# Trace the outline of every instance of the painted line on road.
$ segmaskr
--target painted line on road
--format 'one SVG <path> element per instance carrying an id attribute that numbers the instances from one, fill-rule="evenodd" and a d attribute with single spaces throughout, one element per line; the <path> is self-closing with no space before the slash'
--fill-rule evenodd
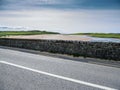
<path id="1" fill-rule="evenodd" d="M 34 69 L 20 65 L 15 64 L 8 62 L 4 61 L 0 61 L 0 63 L 5 64 L 19 68 L 27 70 L 41 74 L 47 75 L 53 77 L 54 77 L 65 80 L 70 81 L 75 83 L 82 84 L 84 85 L 93 87 L 105 90 L 119 90 L 117 89 L 116 89 L 104 86 L 96 84 L 95 84 L 88 82 L 83 81 L 75 79 L 73 79 L 71 78 L 58 75 L 46 72 Z"/>

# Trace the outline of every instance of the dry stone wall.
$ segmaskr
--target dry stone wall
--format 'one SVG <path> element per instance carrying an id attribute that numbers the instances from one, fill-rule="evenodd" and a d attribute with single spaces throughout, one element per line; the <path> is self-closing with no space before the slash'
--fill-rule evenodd
<path id="1" fill-rule="evenodd" d="M 113 60 L 117 60 L 120 61 L 120 43 L 101 42 L 89 42 L 75 41 L 71 41 L 55 40 L 40 40 L 24 39 L 15 39 L 5 38 L 1 38 L 0 41 L 0 45 L 3 46 L 15 47 L 29 49 L 41 51 L 50 52 L 54 53 L 65 54 L 72 55 L 77 57 L 78 56 L 88 57 L 97 58 Z"/>

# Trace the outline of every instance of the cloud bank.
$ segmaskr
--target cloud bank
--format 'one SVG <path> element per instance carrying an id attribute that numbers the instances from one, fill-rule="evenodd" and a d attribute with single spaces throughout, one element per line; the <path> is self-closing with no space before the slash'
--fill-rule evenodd
<path id="1" fill-rule="evenodd" d="M 4 26 L 18 27 L 18 26 L 23 27 L 28 27 L 31 29 L 38 29 L 51 31 L 55 31 L 63 33 L 83 32 L 108 32 L 108 33 L 112 32 L 116 33 L 120 33 L 120 0 L 0 0 L 0 25 L 4 27 Z"/>
<path id="2" fill-rule="evenodd" d="M 25 10 L 32 9 L 41 9 L 45 8 L 60 9 L 120 9 L 120 0 L 0 0 L 0 9 L 3 10 L 18 10 L 23 9 L 21 10 L 27 9 Z"/>

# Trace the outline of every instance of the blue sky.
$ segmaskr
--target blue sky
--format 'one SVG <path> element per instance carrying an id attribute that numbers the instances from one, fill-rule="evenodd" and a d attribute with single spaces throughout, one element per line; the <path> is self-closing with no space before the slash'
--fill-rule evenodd
<path id="1" fill-rule="evenodd" d="M 16 28 L 17 30 L 26 29 L 37 29 L 51 31 L 57 31 L 63 33 L 85 32 L 95 32 L 116 33 L 120 33 L 120 0 L 0 0 L 0 30 L 5 30 L 6 28 L 4 27 L 8 27 L 9 30 L 11 30 Z"/>

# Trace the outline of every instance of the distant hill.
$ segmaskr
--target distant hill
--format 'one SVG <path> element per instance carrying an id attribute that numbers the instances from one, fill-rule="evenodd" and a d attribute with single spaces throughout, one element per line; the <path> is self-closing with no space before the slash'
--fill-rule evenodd
<path id="1" fill-rule="evenodd" d="M 26 30 L 28 28 L 20 27 L 16 27 L 4 26 L 0 26 L 0 31 L 7 31 L 20 30 Z"/>
<path id="2" fill-rule="evenodd" d="M 57 32 L 41 31 L 37 30 L 36 30 L 33 30 L 29 31 L 0 31 L 0 37 L 3 36 L 17 35 L 34 35 L 47 34 L 61 34 Z"/>

